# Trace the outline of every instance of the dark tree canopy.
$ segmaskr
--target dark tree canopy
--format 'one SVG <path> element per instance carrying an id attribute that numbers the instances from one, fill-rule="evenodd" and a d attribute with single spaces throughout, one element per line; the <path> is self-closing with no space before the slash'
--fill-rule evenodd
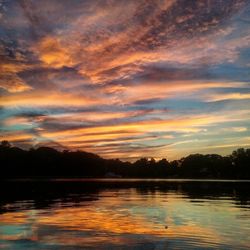
<path id="1" fill-rule="evenodd" d="M 154 159 L 142 158 L 133 163 L 120 161 L 119 159 L 104 159 L 95 154 L 81 151 L 65 151 L 61 152 L 49 147 L 40 147 L 36 149 L 24 150 L 13 146 L 7 141 L 2 141 L 0 145 L 1 174 L 1 178 L 48 178 L 61 177 L 65 178 L 84 177 L 114 177 L 147 178 L 210 178 L 233 179 L 250 179 L 250 149 L 241 148 L 234 151 L 228 156 L 222 156 L 215 154 L 209 154 L 205 155 L 199 154 L 193 154 L 179 160 L 175 160 L 171 162 L 164 158 L 158 161 Z"/>

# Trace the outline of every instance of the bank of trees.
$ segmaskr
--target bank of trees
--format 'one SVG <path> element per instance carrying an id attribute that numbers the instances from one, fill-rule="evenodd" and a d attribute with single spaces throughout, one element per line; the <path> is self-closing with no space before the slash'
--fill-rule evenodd
<path id="1" fill-rule="evenodd" d="M 1 164 L 0 171 L 0 178 L 55 178 L 94 177 L 112 177 L 155 178 L 209 178 L 232 179 L 250 179 L 250 149 L 245 149 L 241 148 L 234 151 L 228 156 L 222 156 L 215 154 L 209 154 L 205 155 L 199 154 L 193 154 L 183 158 L 169 162 L 166 158 L 156 161 L 153 159 L 142 158 L 133 163 L 121 161 L 117 159 L 114 160 L 104 159 L 95 154 L 79 151 L 63 151 L 61 152 L 49 147 L 41 147 L 36 149 L 24 150 L 16 147 L 12 147 L 9 142 L 3 141 L 0 145 L 0 158 Z"/>

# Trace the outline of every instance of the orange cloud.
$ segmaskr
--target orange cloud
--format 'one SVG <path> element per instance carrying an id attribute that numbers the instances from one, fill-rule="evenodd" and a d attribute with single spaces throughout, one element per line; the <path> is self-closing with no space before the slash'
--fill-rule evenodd
<path id="1" fill-rule="evenodd" d="M 33 46 L 33 51 L 37 54 L 41 61 L 47 65 L 56 68 L 60 68 L 64 66 L 68 66 L 69 67 L 74 65 L 73 59 L 67 49 L 62 45 L 57 37 L 51 37 L 47 36 L 40 41 L 39 42 L 34 48 Z"/>
<path id="2" fill-rule="evenodd" d="M 23 93 L 7 96 L 3 96 L 0 101 L 0 105 L 11 107 L 12 106 L 31 106 L 35 107 L 48 106 L 84 106 L 91 105 L 100 104 L 104 102 L 104 100 L 91 98 L 86 96 L 73 94 L 69 94 L 57 92 L 35 91 L 27 93 Z"/>
<path id="3" fill-rule="evenodd" d="M 215 93 L 213 95 L 206 98 L 206 101 L 209 102 L 213 102 L 227 100 L 239 100 L 250 99 L 250 93 L 223 93 L 219 94 Z"/>
<path id="4" fill-rule="evenodd" d="M 233 61 L 238 58 L 237 47 L 248 47 L 249 37 L 248 33 L 240 38 L 232 38 L 225 41 L 221 42 L 222 38 L 234 31 L 232 27 L 221 29 L 214 29 L 219 25 L 221 20 L 217 16 L 206 22 L 199 22 L 199 26 L 190 27 L 189 32 L 191 33 L 195 31 L 198 33 L 213 30 L 213 32 L 207 33 L 203 36 L 188 36 L 184 30 L 179 30 L 180 22 L 188 26 L 189 20 L 197 21 L 198 15 L 192 14 L 178 16 L 170 23 L 165 23 L 161 16 L 168 12 L 170 13 L 177 8 L 176 1 L 156 1 L 152 4 L 145 1 L 140 2 L 115 3 L 112 6 L 103 4 L 102 6 L 95 5 L 85 6 L 87 12 L 94 13 L 91 15 L 79 15 L 72 21 L 67 24 L 66 28 L 58 30 L 57 34 L 44 36 L 32 47 L 32 51 L 36 54 L 45 65 L 55 68 L 59 68 L 65 66 L 72 67 L 76 67 L 79 73 L 88 78 L 94 83 L 101 83 L 111 81 L 117 79 L 125 79 L 142 70 L 142 66 L 156 62 L 175 62 L 185 64 L 199 64 L 217 63 L 223 61 Z M 144 15 L 147 8 L 151 10 L 150 15 Z M 181 36 L 174 36 L 175 32 L 184 34 Z M 152 34 L 152 27 L 156 33 Z M 232 9 L 240 7 L 232 6 Z M 140 18 L 146 21 L 140 22 Z M 198 8 L 205 8 L 205 5 Z"/>
<path id="5" fill-rule="evenodd" d="M 0 81 L 0 88 L 2 88 L 6 90 L 11 93 L 21 92 L 26 91 L 32 89 L 32 88 L 25 83 L 21 78 L 15 75 L 7 74 L 6 73 Z M 0 77 L 1 79 L 1 75 L 0 73 Z"/>
<path id="6" fill-rule="evenodd" d="M 34 138 L 33 135 L 30 134 L 24 131 L 13 131 L 9 132 L 5 132 L 1 133 L 0 140 L 7 140 L 11 142 L 25 141 L 29 142 Z"/>
<path id="7" fill-rule="evenodd" d="M 116 92 L 120 96 L 119 101 L 122 103 L 129 103 L 137 101 L 141 101 L 149 99 L 159 99 L 157 98 L 164 99 L 173 98 L 173 97 L 181 94 L 185 96 L 189 93 L 194 94 L 196 91 L 217 88 L 232 88 L 236 86 L 238 87 L 245 86 L 245 83 L 241 83 L 227 82 L 229 83 L 221 82 L 210 82 L 188 81 L 171 81 L 169 82 L 147 82 L 143 84 L 133 86 L 123 87 L 117 90 L 116 87 L 110 86 L 106 86 L 106 91 L 111 92 Z"/>
<path id="8" fill-rule="evenodd" d="M 31 87 L 24 82 L 24 80 L 17 75 L 20 71 L 21 72 L 26 69 L 30 68 L 30 66 L 25 63 L 24 59 L 21 55 L 17 54 L 15 59 L 3 58 L 1 58 L 0 65 L 0 88 L 2 88 L 6 90 L 11 93 L 20 92 L 26 91 L 31 89 Z M 1 52 L 1 47 L 0 49 L 0 54 Z"/>
<path id="9" fill-rule="evenodd" d="M 181 117 L 164 118 L 164 114 L 162 114 L 162 120 L 150 120 L 125 123 L 110 125 L 106 125 L 74 129 L 68 129 L 61 131 L 41 131 L 41 136 L 58 142 L 63 145 L 72 148 L 87 150 L 98 153 L 107 157 L 112 157 L 117 156 L 121 157 L 125 156 L 124 151 L 128 157 L 140 154 L 141 156 L 146 153 L 153 155 L 158 155 L 169 147 L 167 141 L 174 139 L 170 137 L 164 138 L 159 135 L 163 133 L 177 132 L 180 133 L 198 133 L 201 131 L 205 131 L 204 126 L 211 126 L 225 122 L 239 121 L 247 119 L 249 116 L 249 112 L 244 112 L 243 111 L 232 114 L 229 112 L 224 114 L 196 115 Z M 164 144 L 161 146 L 161 150 L 152 146 L 147 145 L 146 141 L 154 140 L 150 133 L 160 133 L 155 139 L 160 139 L 164 140 Z M 126 143 L 130 143 L 130 152 L 126 151 L 128 146 Z M 142 147 L 134 148 L 137 143 L 140 143 Z"/>

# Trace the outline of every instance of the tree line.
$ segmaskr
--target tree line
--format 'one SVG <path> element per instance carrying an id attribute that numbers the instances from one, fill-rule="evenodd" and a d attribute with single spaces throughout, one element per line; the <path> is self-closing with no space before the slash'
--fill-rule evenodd
<path id="1" fill-rule="evenodd" d="M 169 161 L 165 158 L 158 161 L 152 158 L 141 158 L 133 163 L 129 162 L 125 162 L 118 159 L 104 159 L 95 154 L 81 151 L 69 151 L 65 150 L 61 152 L 53 148 L 47 147 L 40 147 L 36 149 L 32 148 L 27 150 L 12 146 L 8 141 L 2 141 L 0 145 L 0 157 L 1 163 L 0 172 L 0 178 L 4 179 L 15 178 L 77 178 L 82 177 L 86 178 L 91 177 L 97 178 L 106 177 L 145 178 L 206 178 L 229 179 L 250 179 L 250 149 L 239 148 L 227 156 L 221 156 L 217 154 L 192 154 L 179 160 Z"/>

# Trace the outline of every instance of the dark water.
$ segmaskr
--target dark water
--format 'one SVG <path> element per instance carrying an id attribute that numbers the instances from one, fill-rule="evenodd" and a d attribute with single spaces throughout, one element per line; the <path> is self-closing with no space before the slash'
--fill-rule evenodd
<path id="1" fill-rule="evenodd" d="M 45 250 L 56 249 L 250 249 L 250 182 L 218 181 L 191 181 L 175 180 L 171 181 L 157 180 L 75 180 L 27 181 L 1 181 L 0 190 L 0 249 L 41 249 Z"/>

